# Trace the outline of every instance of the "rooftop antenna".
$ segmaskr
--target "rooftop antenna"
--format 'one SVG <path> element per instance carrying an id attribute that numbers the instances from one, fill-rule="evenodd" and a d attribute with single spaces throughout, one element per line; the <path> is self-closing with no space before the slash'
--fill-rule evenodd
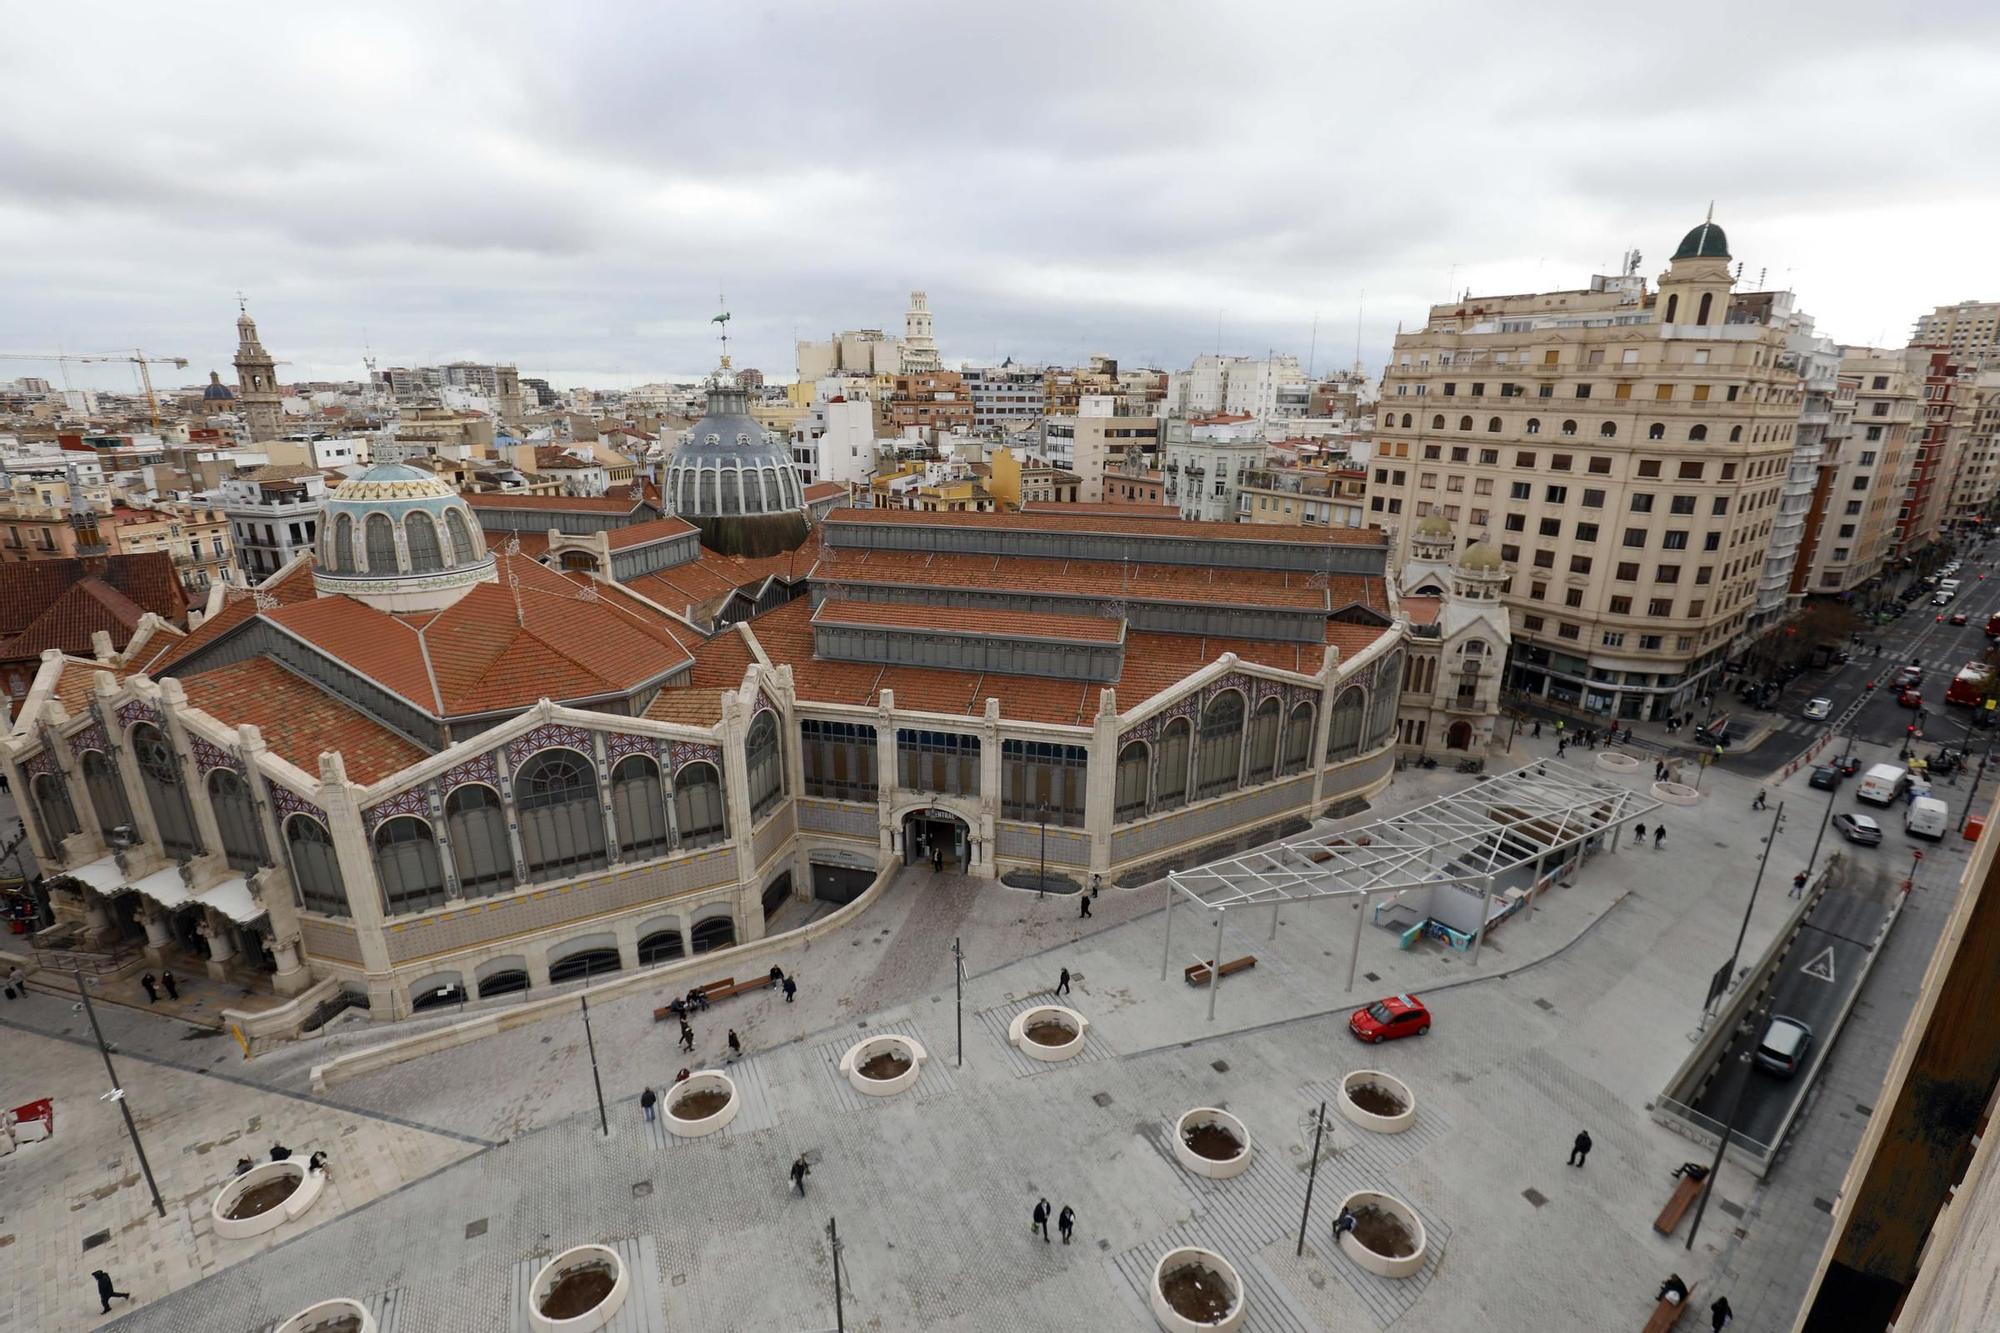
<path id="1" fill-rule="evenodd" d="M 1312 378 L 1316 362 L 1316 344 L 1317 334 L 1318 314 L 1316 310 L 1313 318 L 1311 338 L 1309 345 L 1308 378 Z"/>
<path id="2" fill-rule="evenodd" d="M 1764 290 L 1768 271 L 1768 267 L 1760 267 L 1760 272 L 1757 286 L 1759 290 Z"/>

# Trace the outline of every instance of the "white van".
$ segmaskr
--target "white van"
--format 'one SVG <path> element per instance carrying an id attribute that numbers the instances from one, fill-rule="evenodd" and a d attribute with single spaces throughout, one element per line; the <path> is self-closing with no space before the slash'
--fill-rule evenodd
<path id="1" fill-rule="evenodd" d="M 1938 586 L 1940 592 L 1947 592 L 1956 593 L 1961 586 L 1961 581 L 1956 579 L 1944 579 Z"/>
<path id="2" fill-rule="evenodd" d="M 1904 825 L 1906 834 L 1935 841 L 1943 838 L 1949 827 L 1949 812 L 1946 802 L 1932 797 L 1917 797 L 1910 802 L 1906 809 Z"/>
<path id="3" fill-rule="evenodd" d="M 1856 799 L 1881 806 L 1893 804 L 1900 794 L 1908 778 L 1906 770 L 1893 764 L 1878 764 L 1870 767 L 1864 774 L 1856 792 Z"/>

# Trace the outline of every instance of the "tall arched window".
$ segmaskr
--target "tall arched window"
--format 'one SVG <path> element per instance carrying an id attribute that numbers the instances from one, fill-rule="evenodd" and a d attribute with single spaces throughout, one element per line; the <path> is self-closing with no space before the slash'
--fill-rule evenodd
<path id="1" fill-rule="evenodd" d="M 1678 293 L 1669 296 L 1663 322 L 1667 324 L 1673 324 L 1676 320 L 1678 304 Z"/>
<path id="2" fill-rule="evenodd" d="M 1742 438 L 1742 427 L 1739 425 L 1732 427 L 1729 437 L 1729 442 L 1741 442 Z"/>
<path id="3" fill-rule="evenodd" d="M 620 845 L 620 859 L 624 861 L 644 860 L 665 855 L 671 848 L 671 838 L 666 818 L 661 780 L 656 762 L 649 756 L 634 754 L 623 758 L 612 772 L 612 804 Z"/>
<path id="4" fill-rule="evenodd" d="M 301 906 L 306 910 L 331 916 L 351 917 L 351 907 L 346 894 L 336 851 L 328 830 L 317 820 L 304 814 L 295 814 L 285 821 L 284 834 L 294 882 L 298 889 Z"/>
<path id="5" fill-rule="evenodd" d="M 327 566 L 330 572 L 352 572 L 354 568 L 354 559 L 352 547 L 353 537 L 353 520 L 351 514 L 341 513 L 335 520 L 331 537 L 325 552 Z"/>
<path id="6" fill-rule="evenodd" d="M 1196 798 L 1203 799 L 1235 789 L 1238 785 L 1242 757 L 1245 704 L 1242 692 L 1231 689 L 1220 692 L 1204 709 L 1197 755 L 1198 775 Z"/>
<path id="7" fill-rule="evenodd" d="M 193 813 L 183 782 L 179 759 L 160 730 L 151 723 L 141 722 L 134 726 L 130 739 L 140 770 L 141 782 L 158 828 L 163 853 L 177 860 L 190 859 L 201 852 Z"/>
<path id="8" fill-rule="evenodd" d="M 1401 421 L 1401 426 L 1406 429 L 1412 427 L 1412 415 L 1406 412 L 1402 414 Z"/>
<path id="9" fill-rule="evenodd" d="M 1310 702 L 1300 702 L 1291 709 L 1284 736 L 1283 755 L 1279 770 L 1281 776 L 1302 772 L 1308 764 L 1314 723 L 1314 705 Z"/>
<path id="10" fill-rule="evenodd" d="M 479 783 L 466 783 L 453 788 L 445 800 L 446 825 L 461 896 L 471 899 L 510 891 L 517 883 L 502 801 L 496 789 Z"/>
<path id="11" fill-rule="evenodd" d="M 1435 430 L 1441 430 L 1445 428 L 1445 417 L 1441 414 L 1435 414 L 1431 423 L 1431 428 Z"/>
<path id="12" fill-rule="evenodd" d="M 398 573 L 398 564 L 395 547 L 393 525 L 387 514 L 375 513 L 368 516 L 365 523 L 365 543 L 368 568 L 369 573 Z"/>
<path id="13" fill-rule="evenodd" d="M 1252 715 L 1248 736 L 1248 764 L 1245 780 L 1247 785 L 1267 781 L 1275 775 L 1282 705 L 1277 696 L 1271 696 L 1261 702 Z"/>
<path id="14" fill-rule="evenodd" d="M 444 562 L 434 521 L 428 513 L 413 512 L 404 521 L 406 543 L 409 551 L 411 571 L 415 573 L 435 572 L 443 568 Z"/>
<path id="15" fill-rule="evenodd" d="M 576 751 L 559 748 L 541 751 L 525 762 L 515 776 L 514 791 L 527 881 L 534 882 L 595 869 L 608 865 L 605 827 L 590 759 Z"/>
<path id="16" fill-rule="evenodd" d="M 682 766 L 674 775 L 675 819 L 682 846 L 699 847 L 720 841 L 727 836 L 723 794 L 719 774 L 714 766 L 704 761 L 695 761 Z"/>
<path id="17" fill-rule="evenodd" d="M 1330 762 L 1350 757 L 1358 752 L 1366 701 L 1365 693 L 1360 686 L 1350 685 L 1337 696 L 1331 711 L 1326 758 Z"/>
<path id="18" fill-rule="evenodd" d="M 1458 425 L 1458 429 L 1462 431 L 1471 431 L 1473 428 L 1473 418 L 1469 415 L 1463 415 L 1459 420 Z"/>
<path id="19" fill-rule="evenodd" d="M 1188 795 L 1189 765 L 1192 746 L 1192 724 L 1187 717 L 1178 717 L 1168 722 L 1161 732 L 1156 768 L 1154 809 L 1169 809 L 1185 804 Z"/>
<path id="20" fill-rule="evenodd" d="M 430 823 L 416 816 L 398 816 L 385 821 L 376 831 L 374 842 L 374 864 L 383 895 L 385 913 L 392 916 L 435 908 L 447 901 L 441 860 Z"/>
<path id="21" fill-rule="evenodd" d="M 759 819 L 777 804 L 783 793 L 782 753 L 778 742 L 775 716 L 770 710 L 763 710 L 752 722 L 744 740 L 752 820 Z"/>
<path id="22" fill-rule="evenodd" d="M 720 476 L 721 514 L 734 514 L 739 512 L 741 506 L 740 493 L 740 472 L 736 467 L 730 466 L 723 469 Z"/>
<path id="23" fill-rule="evenodd" d="M 32 787 L 40 826 L 53 851 L 59 851 L 61 841 L 81 831 L 73 806 L 61 777 L 52 773 L 40 773 L 33 779 Z"/>
<path id="24" fill-rule="evenodd" d="M 1377 680 L 1381 683 L 1372 699 L 1366 745 L 1370 750 L 1386 742 L 1394 731 L 1401 678 L 1404 668 L 1404 655 L 1399 652 L 1389 658 Z"/>
<path id="25" fill-rule="evenodd" d="M 1495 416 L 1490 418 L 1486 428 L 1489 433 L 1499 433 L 1502 429 L 1502 423 L 1501 418 Z"/>
<path id="26" fill-rule="evenodd" d="M 1713 293 L 1704 292 L 1701 297 L 1699 304 L 1696 325 L 1708 325 L 1712 308 Z"/>
<path id="27" fill-rule="evenodd" d="M 1115 781 L 1114 822 L 1126 822 L 1143 817 L 1146 812 L 1151 751 L 1146 742 L 1134 740 L 1120 750 Z"/>
<path id="28" fill-rule="evenodd" d="M 100 832 L 107 842 L 112 841 L 117 830 L 126 828 L 135 838 L 137 831 L 122 782 L 110 758 L 104 752 L 94 749 L 83 752 L 81 765 L 87 793 L 94 809 Z"/>
<path id="29" fill-rule="evenodd" d="M 245 874 L 252 873 L 265 863 L 264 843 L 258 817 L 245 782 L 232 769 L 218 768 L 210 772 L 207 783 L 209 801 L 216 820 L 227 862 L 234 869 Z"/>
<path id="30" fill-rule="evenodd" d="M 1707 429 L 1705 425 L 1697 424 L 1690 428 L 1688 436 L 1690 442 L 1704 442 L 1707 437 Z"/>
<path id="31" fill-rule="evenodd" d="M 452 559 L 454 563 L 463 565 L 479 559 L 482 553 L 463 514 L 458 509 L 454 508 L 446 511 L 446 527 L 454 549 Z"/>
<path id="32" fill-rule="evenodd" d="M 1529 435 L 1539 434 L 1541 428 L 1541 424 L 1538 418 L 1529 418 L 1525 424 L 1525 433 Z"/>

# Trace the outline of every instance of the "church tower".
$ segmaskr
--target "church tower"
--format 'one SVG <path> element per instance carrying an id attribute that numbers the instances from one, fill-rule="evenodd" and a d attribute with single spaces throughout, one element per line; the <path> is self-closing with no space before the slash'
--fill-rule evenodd
<path id="1" fill-rule="evenodd" d="M 906 313 L 906 329 L 900 367 L 903 373 L 922 373 L 935 372 L 942 367 L 932 330 L 932 317 L 928 308 L 927 295 L 924 291 L 912 291 L 910 299 L 910 307 Z"/>
<path id="2" fill-rule="evenodd" d="M 1733 283 L 1727 239 L 1722 229 L 1712 222 L 1712 216 L 1686 234 L 1672 258 L 1666 274 L 1660 280 L 1656 306 L 1664 337 L 1711 337 L 1704 330 L 1726 323 Z"/>
<path id="3" fill-rule="evenodd" d="M 248 425 L 252 443 L 276 439 L 278 432 L 281 396 L 275 376 L 275 361 L 260 343 L 255 322 L 240 305 L 238 324 L 239 344 L 234 363 L 239 379 L 237 396 Z"/>

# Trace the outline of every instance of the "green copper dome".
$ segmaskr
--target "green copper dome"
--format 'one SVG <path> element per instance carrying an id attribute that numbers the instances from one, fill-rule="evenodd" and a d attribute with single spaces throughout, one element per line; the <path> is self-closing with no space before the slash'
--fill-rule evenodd
<path id="1" fill-rule="evenodd" d="M 1702 257 L 1726 259 L 1730 257 L 1724 230 L 1711 222 L 1704 222 L 1686 234 L 1673 256 L 1674 260 Z"/>

